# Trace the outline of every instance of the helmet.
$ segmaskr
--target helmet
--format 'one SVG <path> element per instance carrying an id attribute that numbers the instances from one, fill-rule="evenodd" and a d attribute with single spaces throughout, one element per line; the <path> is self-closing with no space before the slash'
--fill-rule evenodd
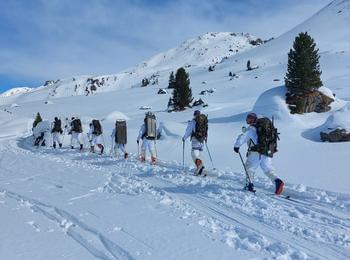
<path id="1" fill-rule="evenodd" d="M 254 121 L 252 122 L 256 122 L 257 118 L 257 115 L 254 113 L 252 112 L 248 114 L 246 118 L 246 120 L 250 119 Z"/>
<path id="2" fill-rule="evenodd" d="M 147 111 L 145 114 L 145 117 L 150 116 L 153 114 L 151 111 Z"/>
<path id="3" fill-rule="evenodd" d="M 193 114 L 193 116 L 197 116 L 201 114 L 199 110 L 195 110 Z"/>

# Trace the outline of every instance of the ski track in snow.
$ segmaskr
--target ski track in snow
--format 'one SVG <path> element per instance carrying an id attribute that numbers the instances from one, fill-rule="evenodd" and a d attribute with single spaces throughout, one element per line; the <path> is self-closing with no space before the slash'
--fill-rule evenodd
<path id="1" fill-rule="evenodd" d="M 175 211 L 183 213 L 182 219 L 190 219 L 202 227 L 206 235 L 221 242 L 234 249 L 251 251 L 259 255 L 275 258 L 282 257 L 297 259 L 313 258 L 318 259 L 349 259 L 350 233 L 350 196 L 307 187 L 302 192 L 287 184 L 286 191 L 295 200 L 291 201 L 273 196 L 271 187 L 261 179 L 257 183 L 258 190 L 256 195 L 242 191 L 242 174 L 227 172 L 216 172 L 205 178 L 193 176 L 190 168 L 181 166 L 176 163 L 159 162 L 156 166 L 138 162 L 133 155 L 129 161 L 117 161 L 106 154 L 102 156 L 68 149 L 56 150 L 46 148 L 38 149 L 31 147 L 29 138 L 16 141 L 12 140 L 5 143 L 5 148 L 15 153 L 27 153 L 33 156 L 64 164 L 69 167 L 78 167 L 91 170 L 97 174 L 102 173 L 106 180 L 103 186 L 91 191 L 91 193 L 102 193 L 136 195 L 144 193 L 150 194 L 153 199 Z M 89 226 L 70 213 L 64 210 L 1 188 L 0 192 L 5 196 L 26 205 L 33 211 L 43 215 L 52 221 L 56 222 L 63 231 L 97 258 L 104 259 L 134 259 L 128 252 L 109 239 L 96 229 Z M 75 200 L 92 194 L 86 194 L 70 200 Z M 15 158 L 11 163 L 17 163 Z"/>

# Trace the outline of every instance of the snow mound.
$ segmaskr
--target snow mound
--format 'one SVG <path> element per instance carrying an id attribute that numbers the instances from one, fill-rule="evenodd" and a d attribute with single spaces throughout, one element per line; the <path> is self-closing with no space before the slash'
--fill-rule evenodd
<path id="1" fill-rule="evenodd" d="M 348 132 L 350 132 L 350 103 L 347 103 L 344 107 L 336 111 L 331 115 L 327 118 L 326 122 L 320 127 L 322 132 L 329 132 L 336 129 L 344 129 Z"/>
<path id="2" fill-rule="evenodd" d="M 273 117 L 276 119 L 284 119 L 291 118 L 291 115 L 285 101 L 286 88 L 283 86 L 273 88 L 266 91 L 261 94 L 255 103 L 253 109 L 254 112 L 261 116 L 265 116 L 270 118 Z"/>
<path id="3" fill-rule="evenodd" d="M 10 107 L 13 108 L 19 107 L 20 106 L 16 103 L 13 103 L 13 105 L 12 103 Z"/>
<path id="4" fill-rule="evenodd" d="M 119 120 L 121 119 L 126 120 L 130 120 L 129 117 L 128 117 L 123 113 L 119 111 L 114 111 L 112 112 L 107 115 L 105 119 L 106 121 L 114 123 L 117 119 Z"/>

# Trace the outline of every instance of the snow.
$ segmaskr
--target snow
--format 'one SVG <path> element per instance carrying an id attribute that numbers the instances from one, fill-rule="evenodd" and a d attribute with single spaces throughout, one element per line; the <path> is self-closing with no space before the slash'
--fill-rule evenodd
<path id="1" fill-rule="evenodd" d="M 31 88 L 23 87 L 19 87 L 17 88 L 11 88 L 11 89 L 0 94 L 0 98 L 4 98 L 16 95 L 20 95 L 20 94 L 28 92 L 32 90 Z"/>
<path id="2" fill-rule="evenodd" d="M 348 132 L 350 132 L 350 103 L 347 103 L 344 107 L 336 111 L 331 115 L 328 117 L 324 125 L 322 125 L 321 130 L 322 128 L 324 132 L 329 132 L 336 129 L 344 129 Z"/>
<path id="3" fill-rule="evenodd" d="M 107 82 L 94 93 L 86 96 L 84 92 L 89 75 L 59 80 L 24 93 L 0 98 L 0 254 L 2 259 L 248 259 L 350 259 L 350 195 L 348 167 L 349 143 L 323 143 L 319 141 L 319 132 L 323 129 L 342 127 L 349 130 L 350 90 L 347 83 L 350 78 L 350 58 L 348 22 L 350 18 L 350 1 L 334 1 L 311 18 L 280 37 L 255 48 L 249 44 L 250 34 L 210 33 L 188 41 L 173 49 L 155 56 L 145 63 L 117 74 L 92 77 Z M 336 95 L 331 111 L 319 114 L 291 115 L 284 101 L 285 89 L 282 85 L 286 69 L 287 53 L 295 36 L 306 28 L 315 39 L 320 49 L 323 86 L 321 91 L 329 96 Z M 253 110 L 260 115 L 273 117 L 280 133 L 279 151 L 273 158 L 276 174 L 286 182 L 285 193 L 290 195 L 292 200 L 273 196 L 273 184 L 258 171 L 255 177 L 256 195 L 243 191 L 244 171 L 239 158 L 232 150 L 233 142 L 245 124 L 245 115 Z M 209 116 L 209 132 L 208 147 L 213 158 L 212 165 L 206 150 L 203 159 L 210 176 L 204 178 L 193 176 L 194 167 L 190 155 L 190 142 L 185 143 L 185 166 L 182 166 L 182 136 L 194 109 L 170 113 L 166 111 L 169 94 L 157 95 L 158 89 L 167 87 L 170 72 L 175 70 L 180 66 L 185 66 L 190 75 L 194 98 L 198 99 L 202 90 L 216 90 L 204 99 L 210 105 L 201 111 Z M 50 147 L 33 148 L 32 124 L 37 111 L 50 123 L 56 115 L 62 118 L 80 117 L 83 124 L 85 147 L 83 152 L 68 148 L 70 136 L 64 135 L 63 150 Z M 156 114 L 161 137 L 157 142 L 158 162 L 155 166 L 137 161 L 138 148 L 136 138 L 145 113 L 149 108 Z M 112 140 L 109 136 L 117 119 L 127 119 L 129 161 L 117 160 L 109 154 Z M 102 120 L 106 155 L 89 154 L 86 134 L 89 122 L 94 118 Z M 141 80 L 153 76 L 158 79 L 158 84 L 139 88 Z M 250 71 L 246 70 L 247 59 L 260 68 Z M 230 54 L 230 45 L 239 48 L 239 52 Z M 216 64 L 215 70 L 209 73 L 208 66 Z M 238 76 L 231 80 L 229 72 Z M 81 85 L 75 91 L 75 84 Z"/>

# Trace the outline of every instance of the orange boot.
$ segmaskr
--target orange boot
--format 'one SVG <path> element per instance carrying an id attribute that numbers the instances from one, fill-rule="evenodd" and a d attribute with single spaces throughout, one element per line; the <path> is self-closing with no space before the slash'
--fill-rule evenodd
<path id="1" fill-rule="evenodd" d="M 202 167 L 202 161 L 200 159 L 196 159 L 195 162 L 196 168 L 197 168 L 195 172 L 195 175 L 198 175 Z"/>
<path id="2" fill-rule="evenodd" d="M 152 164 L 156 164 L 156 157 L 152 156 L 151 158 L 151 162 Z"/>

